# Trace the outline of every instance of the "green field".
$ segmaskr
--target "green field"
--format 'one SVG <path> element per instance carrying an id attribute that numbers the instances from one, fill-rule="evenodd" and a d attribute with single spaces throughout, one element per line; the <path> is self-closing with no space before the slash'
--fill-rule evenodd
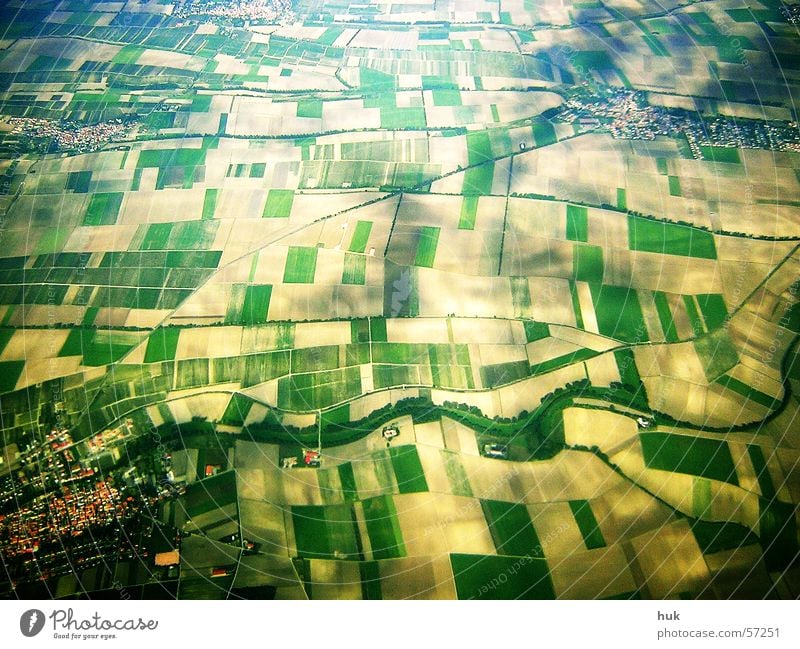
<path id="1" fill-rule="evenodd" d="M 387 495 L 374 497 L 363 501 L 363 512 L 372 551 L 373 559 L 391 559 L 405 556 L 406 552 L 399 524 L 397 520 L 397 512 L 392 497 Z"/>
<path id="2" fill-rule="evenodd" d="M 317 253 L 317 248 L 291 246 L 288 251 L 283 280 L 284 283 L 313 283 L 316 271 Z"/>
<path id="3" fill-rule="evenodd" d="M 104 193 L 92 194 L 88 207 L 83 220 L 83 224 L 89 226 L 112 225 L 116 223 L 117 217 L 122 203 L 123 193 L 119 192 L 112 192 L 110 193 Z"/>
<path id="4" fill-rule="evenodd" d="M 594 549 L 604 547 L 606 544 L 591 507 L 589 501 L 585 500 L 573 500 L 569 502 L 570 508 L 583 537 L 586 545 L 587 549 Z"/>
<path id="5" fill-rule="evenodd" d="M 336 505 L 320 506 L 308 505 L 306 506 L 292 506 L 291 511 L 298 556 L 311 559 L 357 559 L 359 555 L 357 541 L 357 527 L 351 505 Z"/>
<path id="6" fill-rule="evenodd" d="M 739 360 L 738 352 L 724 329 L 719 329 L 709 334 L 698 337 L 694 342 L 695 351 L 704 369 L 706 377 L 709 381 L 714 381 L 737 364 Z"/>
<path id="7" fill-rule="evenodd" d="M 413 445 L 407 446 L 391 447 L 389 450 L 390 459 L 395 473 L 396 480 L 400 493 L 412 493 L 428 491 L 428 487 L 419 457 L 416 446 Z"/>
<path id="8" fill-rule="evenodd" d="M 733 377 L 726 375 L 719 378 L 716 382 L 746 399 L 769 409 L 776 409 L 782 400 L 779 398 L 775 398 L 758 390 L 755 387 L 748 385 Z"/>
<path id="9" fill-rule="evenodd" d="M 677 342 L 679 339 L 672 314 L 666 294 L 659 291 L 653 291 L 653 295 L 654 301 L 662 328 L 667 342 Z"/>
<path id="10" fill-rule="evenodd" d="M 0 393 L 10 392 L 13 391 L 20 376 L 21 376 L 26 361 L 4 361 L 0 362 Z"/>
<path id="11" fill-rule="evenodd" d="M 149 336 L 145 353 L 145 363 L 151 363 L 168 360 L 174 360 L 181 329 L 174 327 L 163 327 L 156 330 Z"/>
<path id="12" fill-rule="evenodd" d="M 636 291 L 630 288 L 596 284 L 589 284 L 600 334 L 631 342 L 642 342 L 648 340 L 648 333 L 644 321 L 641 308 Z"/>
<path id="13" fill-rule="evenodd" d="M 639 433 L 646 466 L 650 468 L 693 475 L 729 483 L 738 486 L 738 480 L 730 451 L 726 442 L 712 439 L 665 433 Z"/>
<path id="14" fill-rule="evenodd" d="M 566 208 L 566 235 L 568 240 L 580 242 L 588 242 L 588 208 L 568 204 Z"/>
<path id="15" fill-rule="evenodd" d="M 477 214 L 477 210 L 479 197 L 475 196 L 463 196 L 458 226 L 458 229 L 470 230 L 474 230 Z"/>
<path id="16" fill-rule="evenodd" d="M 364 253 L 368 242 L 371 231 L 373 225 L 371 221 L 358 221 L 354 230 L 348 250 L 351 252 Z"/>
<path id="17" fill-rule="evenodd" d="M 543 557 L 542 548 L 530 518 L 527 508 L 524 504 L 510 503 L 491 500 L 481 500 L 481 505 L 498 554 L 508 556 Z"/>
<path id="18" fill-rule="evenodd" d="M 774 498 L 776 495 L 775 487 L 769 471 L 762 447 L 755 444 L 748 444 L 747 450 L 757 477 L 761 493 L 765 498 Z"/>
<path id="19" fill-rule="evenodd" d="M 490 161 L 478 166 L 468 168 L 464 173 L 464 179 L 463 183 L 462 194 L 467 195 L 491 195 L 494 175 L 494 162 Z"/>
<path id="20" fill-rule="evenodd" d="M 367 260 L 366 256 L 350 253 L 345 253 L 344 260 L 344 264 L 342 278 L 342 284 L 357 285 L 364 285 L 366 281 L 366 266 Z"/>
<path id="21" fill-rule="evenodd" d="M 716 250 L 713 235 L 708 232 L 684 225 L 657 221 L 640 217 L 629 216 L 628 225 L 629 246 L 631 250 L 695 257 L 710 259 L 716 259 Z"/>
<path id="22" fill-rule="evenodd" d="M 262 215 L 265 218 L 286 218 L 290 216 L 294 197 L 294 190 L 272 189 L 269 191 Z"/>
<path id="23" fill-rule="evenodd" d="M 599 246 L 582 245 L 578 244 L 573 247 L 573 270 L 574 278 L 579 281 L 596 282 L 602 282 L 604 274 L 603 249 Z"/>
<path id="24" fill-rule="evenodd" d="M 521 600 L 554 599 L 555 595 L 549 573 L 547 562 L 543 559 L 506 556 L 451 554 L 450 559 L 456 585 L 457 595 L 460 600 Z"/>
<path id="25" fill-rule="evenodd" d="M 205 190 L 203 209 L 202 214 L 202 219 L 213 219 L 215 213 L 219 190 L 210 188 Z"/>
<path id="26" fill-rule="evenodd" d="M 416 255 L 414 264 L 417 266 L 432 268 L 434 264 L 440 231 L 438 227 L 424 226 L 420 228 Z"/>
<path id="27" fill-rule="evenodd" d="M 241 323 L 245 325 L 250 325 L 266 323 L 267 319 L 272 289 L 272 285 L 247 285 L 241 315 Z"/>

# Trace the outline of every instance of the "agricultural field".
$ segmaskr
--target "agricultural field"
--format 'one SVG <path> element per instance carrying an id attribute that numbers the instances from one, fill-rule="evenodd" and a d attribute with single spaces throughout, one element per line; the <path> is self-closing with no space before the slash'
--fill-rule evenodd
<path id="1" fill-rule="evenodd" d="M 109 484 L 119 509 L 75 532 L 101 546 L 118 520 L 143 566 L 118 571 L 132 592 L 151 597 L 158 582 L 171 597 L 285 599 L 542 599 L 797 598 L 800 462 L 800 155 L 797 5 L 765 0 L 655 3 L 651 0 L 349 3 L 298 2 L 32 2 L 4 0 L 0 55 L 0 549 L 11 558 L 0 594 L 105 593 L 118 575 L 101 572 L 121 560 L 113 541 L 92 553 L 45 530 L 28 546 L 27 508 Z M 25 558 L 40 548 L 54 562 L 37 577 Z M 146 579 L 156 554 L 175 550 L 181 557 Z M 80 564 L 94 586 L 69 575 Z"/>

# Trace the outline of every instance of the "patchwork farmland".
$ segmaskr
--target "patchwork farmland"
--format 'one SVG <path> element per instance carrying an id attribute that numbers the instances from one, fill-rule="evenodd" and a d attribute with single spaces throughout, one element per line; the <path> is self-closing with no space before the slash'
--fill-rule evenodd
<path id="1" fill-rule="evenodd" d="M 798 590 L 800 320 L 800 134 L 797 127 L 797 11 L 772 0 L 689 3 L 618 2 L 324 3 L 165 1 L 26 3 L 6 1 L 0 49 L 0 546 L 10 562 L 0 596 L 47 597 L 108 592 L 119 575 L 137 597 L 343 599 L 797 598 Z M 91 521 L 97 540 L 73 551 L 58 533 L 33 525 L 51 497 L 70 500 L 64 483 L 83 490 L 114 484 L 118 521 Z M 116 524 L 131 542 L 123 552 L 113 544 Z M 35 570 L 26 556 L 47 557 Z M 179 556 L 160 566 L 154 556 Z"/>

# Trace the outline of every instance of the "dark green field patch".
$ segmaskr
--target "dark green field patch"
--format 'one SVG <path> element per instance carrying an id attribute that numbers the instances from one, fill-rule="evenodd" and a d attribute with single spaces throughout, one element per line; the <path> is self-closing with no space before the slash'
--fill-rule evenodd
<path id="1" fill-rule="evenodd" d="M 108 336 L 100 337 L 98 330 L 81 328 L 71 330 L 64 344 L 59 352 L 58 356 L 82 356 L 82 365 L 96 367 L 113 363 L 119 360 L 136 345 L 139 339 L 135 336 L 129 337 L 122 333 L 116 336 Z"/>
<path id="2" fill-rule="evenodd" d="M 144 363 L 151 363 L 165 361 L 174 360 L 177 348 L 178 341 L 180 334 L 180 328 L 172 327 L 163 327 L 157 329 L 149 336 L 146 349 Z"/>
<path id="3" fill-rule="evenodd" d="M 728 317 L 728 313 L 723 296 L 719 294 L 700 294 L 695 296 L 696 300 L 700 307 L 707 329 L 711 330 L 722 326 Z"/>
<path id="4" fill-rule="evenodd" d="M 666 294 L 659 291 L 653 291 L 653 295 L 654 301 L 661 325 L 667 342 L 677 342 L 679 339 L 673 317 Z"/>
<path id="5" fill-rule="evenodd" d="M 191 519 L 201 515 L 237 502 L 236 476 L 234 471 L 226 471 L 215 476 L 207 478 L 189 485 L 183 498 L 186 511 Z"/>
<path id="6" fill-rule="evenodd" d="M 532 523 L 526 506 L 522 504 L 490 500 L 481 500 L 481 505 L 494 543 L 498 554 L 509 556 L 542 557 L 542 548 Z"/>
<path id="7" fill-rule="evenodd" d="M 365 252 L 373 224 L 371 221 L 358 221 L 354 230 L 350 244 L 348 249 L 350 252 L 363 253 Z"/>
<path id="8" fill-rule="evenodd" d="M 315 276 L 317 257 L 317 247 L 305 247 L 291 246 L 288 251 L 283 280 L 284 283 L 313 283 Z"/>
<path id="9" fill-rule="evenodd" d="M 777 408 L 780 403 L 780 399 L 771 397 L 771 396 L 756 389 L 731 376 L 726 375 L 719 378 L 716 383 L 740 395 L 753 402 L 771 410 Z"/>
<path id="10" fill-rule="evenodd" d="M 691 521 L 691 529 L 703 554 L 712 554 L 716 552 L 731 550 L 758 542 L 757 538 L 747 527 L 731 522 L 709 522 L 696 519 Z"/>
<path id="11" fill-rule="evenodd" d="M 629 215 L 628 228 L 629 246 L 631 250 L 712 259 L 717 258 L 714 239 L 711 233 L 684 225 L 664 222 Z"/>
<path id="12" fill-rule="evenodd" d="M 580 531 L 583 537 L 587 549 L 594 549 L 604 547 L 606 544 L 588 500 L 571 500 L 569 502 L 570 508 Z"/>
<path id="13" fill-rule="evenodd" d="M 550 331 L 547 323 L 540 322 L 536 322 L 532 320 L 524 320 L 523 324 L 526 338 L 526 342 L 532 342 L 546 338 L 550 336 Z"/>
<path id="14" fill-rule="evenodd" d="M 262 215 L 265 218 L 286 218 L 290 216 L 293 203 L 294 191 L 285 189 L 271 189 L 269 191 Z"/>
<path id="15" fill-rule="evenodd" d="M 643 342 L 649 339 L 637 293 L 633 288 L 594 284 L 590 284 L 590 290 L 597 320 L 599 332 L 604 335 L 629 342 Z"/>
<path id="16" fill-rule="evenodd" d="M 730 451 L 727 442 L 719 440 L 666 433 L 651 432 L 653 433 L 639 433 L 646 466 L 650 468 L 698 476 L 729 483 L 738 486 L 738 480 Z"/>
<path id="17" fill-rule="evenodd" d="M 322 506 L 309 505 L 305 506 L 292 506 L 291 511 L 298 556 L 310 559 L 359 559 L 356 537 L 356 527 L 351 505 L 336 505 Z"/>
<path id="18" fill-rule="evenodd" d="M 536 119 L 533 124 L 532 131 L 535 143 L 537 147 L 547 146 L 553 144 L 557 141 L 557 137 L 554 125 L 548 121 L 541 119 Z"/>
<path id="19" fill-rule="evenodd" d="M 693 298 L 691 295 L 684 295 L 683 300 L 684 306 L 687 312 L 694 335 L 699 336 L 704 333 L 704 324 Z"/>
<path id="20" fill-rule="evenodd" d="M 262 324 L 267 322 L 272 289 L 272 285 L 248 285 L 246 287 L 244 300 L 241 315 L 241 323 L 244 325 Z"/>
<path id="21" fill-rule="evenodd" d="M 160 168 L 165 169 L 169 167 L 188 167 L 192 168 L 205 165 L 206 148 L 181 148 L 179 149 L 149 149 L 140 151 L 137 163 L 137 168 Z"/>
<path id="22" fill-rule="evenodd" d="M 641 379 L 635 361 L 635 357 L 633 353 L 630 349 L 625 349 L 613 351 L 620 375 L 622 384 L 637 390 L 641 388 Z"/>
<path id="23" fill-rule="evenodd" d="M 19 360 L 15 361 L 6 361 L 0 362 L 0 393 L 10 392 L 14 390 L 25 365 L 25 361 Z"/>
<path id="24" fill-rule="evenodd" d="M 387 495 L 374 497 L 363 501 L 363 512 L 372 551 L 373 559 L 388 559 L 406 556 L 402 533 L 397 518 L 397 512 L 392 497 Z"/>
<path id="25" fill-rule="evenodd" d="M 78 171 L 69 173 L 65 188 L 76 193 L 88 193 L 92 176 L 92 171 Z"/>
<path id="26" fill-rule="evenodd" d="M 588 209 L 585 207 L 577 206 L 568 204 L 566 208 L 566 236 L 568 240 L 580 242 L 588 242 Z"/>
<path id="27" fill-rule="evenodd" d="M 117 219 L 122 202 L 123 196 L 123 192 L 110 192 L 102 193 L 92 194 L 88 207 L 83 220 L 83 225 L 91 226 L 110 225 L 115 224 Z"/>
<path id="28" fill-rule="evenodd" d="M 222 424 L 237 426 L 243 426 L 248 414 L 254 403 L 252 399 L 241 393 L 234 393 L 231 398 L 221 419 Z"/>
<path id="29" fill-rule="evenodd" d="M 364 255 L 349 253 L 345 253 L 344 258 L 344 262 L 342 278 L 342 284 L 353 285 L 364 285 L 366 281 L 366 265 L 367 259 Z"/>
<path id="30" fill-rule="evenodd" d="M 503 363 L 484 365 L 480 366 L 481 381 L 484 388 L 492 388 L 511 383 L 521 379 L 526 378 L 530 375 L 530 368 L 526 360 L 512 361 Z"/>
<path id="31" fill-rule="evenodd" d="M 680 180 L 681 179 L 677 176 L 668 175 L 668 182 L 669 192 L 670 196 L 681 197 L 682 193 Z"/>
<path id="32" fill-rule="evenodd" d="M 9 328 L 0 328 L 0 354 L 1 354 L 15 333 L 15 329 Z"/>
<path id="33" fill-rule="evenodd" d="M 762 497 L 759 501 L 759 537 L 763 548 L 767 569 L 771 571 L 786 568 L 794 561 L 798 551 L 797 523 L 795 513 L 796 505 Z"/>
<path id="34" fill-rule="evenodd" d="M 573 252 L 573 273 L 576 280 L 580 281 L 595 282 L 599 283 L 603 281 L 604 269 L 603 252 L 601 246 L 583 245 L 574 245 Z"/>
<path id="35" fill-rule="evenodd" d="M 388 449 L 391 461 L 395 474 L 398 487 L 401 494 L 410 493 L 425 492 L 429 490 L 419 457 L 416 446 L 412 445 L 405 445 Z"/>
<path id="36" fill-rule="evenodd" d="M 773 499 L 776 495 L 776 491 L 767 464 L 762 448 L 758 445 L 754 444 L 748 444 L 747 449 L 758 481 L 762 496 Z"/>
<path id="37" fill-rule="evenodd" d="M 700 151 L 705 159 L 715 162 L 733 164 L 741 164 L 738 148 L 715 146 L 706 146 L 700 145 Z"/>
<path id="38" fill-rule="evenodd" d="M 360 562 L 359 567 L 363 600 L 382 600 L 382 592 L 379 565 L 378 561 L 370 561 L 368 562 Z"/>
<path id="39" fill-rule="evenodd" d="M 358 499 L 358 493 L 356 481 L 352 465 L 349 461 L 338 466 L 337 469 L 343 495 L 346 502 L 352 502 Z"/>
<path id="40" fill-rule="evenodd" d="M 456 586 L 458 600 L 517 600 L 555 599 L 555 595 L 545 559 L 521 558 L 507 556 L 451 554 L 450 559 Z"/>

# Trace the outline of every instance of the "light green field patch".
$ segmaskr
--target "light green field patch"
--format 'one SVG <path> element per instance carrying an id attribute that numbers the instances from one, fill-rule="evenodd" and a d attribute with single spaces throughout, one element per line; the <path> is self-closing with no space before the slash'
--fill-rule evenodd
<path id="1" fill-rule="evenodd" d="M 284 283 L 313 283 L 316 271 L 317 251 L 317 247 L 305 247 L 291 246 L 288 251 L 283 280 Z"/>
<path id="2" fill-rule="evenodd" d="M 366 280 L 366 263 L 367 259 L 364 255 L 360 255 L 351 253 L 345 253 L 342 280 L 342 284 L 353 285 L 364 285 Z"/>
<path id="3" fill-rule="evenodd" d="M 588 209 L 585 207 L 568 204 L 566 208 L 566 236 L 568 240 L 580 242 L 588 242 Z"/>
<path id="4" fill-rule="evenodd" d="M 419 231 L 419 235 L 414 265 L 416 266 L 432 268 L 434 264 L 440 231 L 440 228 L 431 226 L 422 226 Z"/>
<path id="5" fill-rule="evenodd" d="M 706 231 L 684 225 L 659 221 L 630 215 L 628 221 L 629 246 L 631 250 L 695 257 L 710 259 L 716 259 L 716 249 L 713 235 Z"/>
<path id="6" fill-rule="evenodd" d="M 460 454 L 447 450 L 441 449 L 440 451 L 452 495 L 471 497 L 474 495 L 466 472 L 461 461 Z"/>
<path id="7" fill-rule="evenodd" d="M 364 253 L 369 239 L 373 223 L 370 221 L 358 221 L 352 236 L 349 248 L 348 248 L 350 252 Z"/>
<path id="8" fill-rule="evenodd" d="M 433 102 L 435 106 L 462 106 L 460 91 L 452 89 L 436 89 L 432 91 Z"/>
<path id="9" fill-rule="evenodd" d="M 718 380 L 723 374 L 735 366 L 739 361 L 738 354 L 725 329 L 719 329 L 711 333 L 697 338 L 694 342 L 694 348 L 703 367 L 707 380 L 711 382 Z"/>
<path id="10" fill-rule="evenodd" d="M 459 229 L 470 230 L 474 230 L 476 220 L 479 197 L 477 196 L 463 196 L 458 226 Z"/>
<path id="11" fill-rule="evenodd" d="M 478 166 L 468 168 L 464 173 L 464 177 L 462 190 L 462 194 L 469 195 L 491 195 L 494 176 L 494 162 L 490 161 Z"/>
<path id="12" fill-rule="evenodd" d="M 293 203 L 294 191 L 285 189 L 270 189 L 267 198 L 262 214 L 262 218 L 286 218 L 290 216 Z"/>
<path id="13" fill-rule="evenodd" d="M 713 498 L 712 491 L 712 484 L 710 480 L 704 478 L 696 477 L 693 479 L 692 500 L 692 507 L 693 517 L 699 517 L 705 516 L 711 504 Z"/>
<path id="14" fill-rule="evenodd" d="M 601 246 L 582 245 L 576 244 L 573 249 L 573 271 L 575 279 L 579 281 L 596 282 L 602 282 L 604 274 L 603 252 Z"/>
<path id="15" fill-rule="evenodd" d="M 668 177 L 669 192 L 671 196 L 679 197 L 682 196 L 681 185 L 679 177 L 670 175 Z"/>

